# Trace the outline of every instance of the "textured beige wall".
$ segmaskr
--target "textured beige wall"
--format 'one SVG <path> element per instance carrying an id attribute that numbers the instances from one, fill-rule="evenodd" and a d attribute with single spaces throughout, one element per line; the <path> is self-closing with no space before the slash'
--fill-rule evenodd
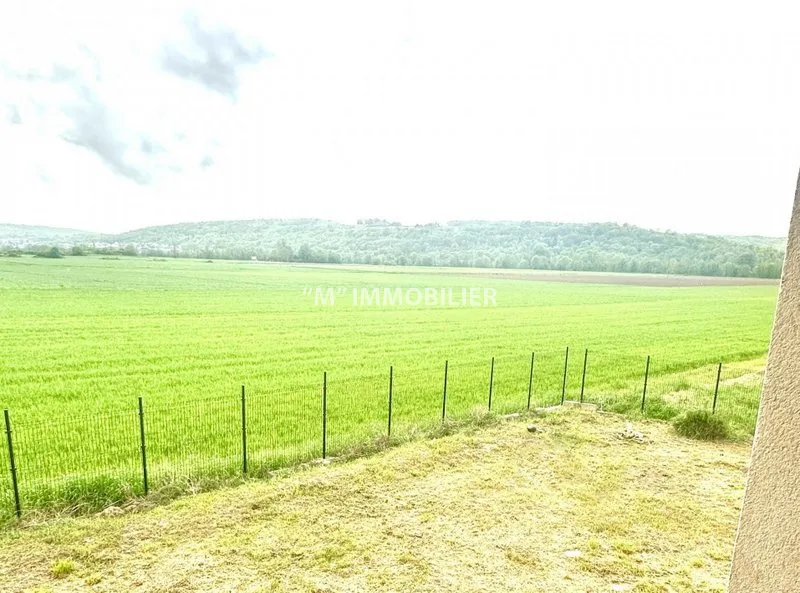
<path id="1" fill-rule="evenodd" d="M 744 503 L 734 553 L 729 593 L 800 593 L 800 179 L 798 179 L 775 321 L 773 329 Z"/>

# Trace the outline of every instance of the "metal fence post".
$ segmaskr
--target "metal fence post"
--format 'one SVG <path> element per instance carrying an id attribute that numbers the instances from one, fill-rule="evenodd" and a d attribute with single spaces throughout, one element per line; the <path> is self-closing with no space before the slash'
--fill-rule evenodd
<path id="1" fill-rule="evenodd" d="M 647 388 L 649 374 L 650 360 L 650 355 L 647 356 L 646 365 L 642 397 L 641 408 L 641 412 L 643 415 L 645 411 L 645 407 Z"/>
<path id="2" fill-rule="evenodd" d="M 325 459 L 327 452 L 327 372 L 324 370 L 323 377 L 322 422 L 322 458 Z"/>
<path id="3" fill-rule="evenodd" d="M 720 381 L 722 366 L 722 362 L 719 362 L 718 368 L 714 393 L 712 409 L 712 414 L 715 414 L 717 405 L 719 385 L 720 385 Z"/>
<path id="4" fill-rule="evenodd" d="M 387 434 L 387 438 L 390 438 L 391 434 L 392 422 L 392 415 L 393 393 L 393 366 L 390 366 L 389 380 L 388 391 L 388 413 Z"/>
<path id="5" fill-rule="evenodd" d="M 444 377 L 443 388 L 442 411 L 442 422 L 445 422 L 446 412 L 447 385 L 448 379 L 448 360 L 445 361 Z"/>
<path id="6" fill-rule="evenodd" d="M 242 445 L 242 464 L 243 474 L 247 474 L 248 469 L 247 450 L 247 441 L 246 418 L 246 404 L 245 385 L 241 385 L 241 423 Z"/>
<path id="7" fill-rule="evenodd" d="M 527 409 L 530 410 L 530 406 L 531 402 L 533 381 L 534 372 L 535 356 L 535 352 L 531 352 L 531 359 L 529 377 L 529 381 L 527 399 Z"/>
<path id="8" fill-rule="evenodd" d="M 566 386 L 567 374 L 568 368 L 569 348 L 567 345 L 565 353 L 565 359 L 563 379 L 562 384 L 561 405 L 563 405 L 565 400 Z"/>
<path id="9" fill-rule="evenodd" d="M 19 492 L 18 487 L 17 471 L 15 463 L 15 459 L 13 450 L 12 433 L 9 414 L 9 411 L 5 408 L 4 413 L 5 427 L 6 433 L 12 483 L 15 507 L 15 513 L 18 518 L 21 516 L 21 509 Z"/>
<path id="10" fill-rule="evenodd" d="M 491 358 L 490 377 L 489 385 L 488 402 L 488 409 L 491 413 L 492 405 L 493 384 L 494 366 L 494 357 Z"/>
<path id="11" fill-rule="evenodd" d="M 147 495 L 149 491 L 148 476 L 147 466 L 144 419 L 143 402 L 143 398 L 139 395 L 138 402 L 138 411 L 140 435 L 140 445 L 142 465 L 144 494 Z"/>
<path id="12" fill-rule="evenodd" d="M 587 368 L 588 356 L 588 347 L 585 351 L 583 366 L 581 386 L 580 399 L 581 405 L 584 401 L 584 395 L 586 372 Z"/>

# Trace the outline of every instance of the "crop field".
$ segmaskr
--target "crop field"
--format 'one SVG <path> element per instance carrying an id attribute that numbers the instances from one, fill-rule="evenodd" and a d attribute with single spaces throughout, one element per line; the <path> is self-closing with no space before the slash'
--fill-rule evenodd
<path id="1" fill-rule="evenodd" d="M 387 433 L 390 366 L 392 370 L 392 438 L 402 439 L 442 421 L 445 364 L 447 360 L 446 418 L 465 418 L 487 409 L 491 375 L 492 410 L 500 413 L 525 409 L 530 392 L 531 406 L 545 406 L 580 397 L 582 382 L 585 400 L 620 412 L 639 412 L 647 355 L 651 356 L 646 409 L 649 416 L 670 417 L 687 408 L 712 407 L 719 362 L 723 362 L 717 408 L 740 437 L 752 432 L 778 286 L 670 286 L 534 281 L 529 278 L 392 269 L 339 269 L 242 262 L 83 257 L 51 259 L 0 257 L 0 407 L 9 410 L 20 496 L 24 509 L 51 507 L 95 508 L 143 492 L 141 438 L 144 432 L 150 488 L 192 488 L 200 478 L 241 474 L 245 450 L 250 475 L 321 456 L 323 373 L 327 373 L 326 398 L 326 453 L 339 455 Z M 13 511 L 7 442 L 0 444 L 0 516 Z M 411 297 L 432 288 L 438 300 L 435 305 L 368 301 L 375 288 Z M 463 297 L 472 288 L 479 297 L 472 306 Z"/>

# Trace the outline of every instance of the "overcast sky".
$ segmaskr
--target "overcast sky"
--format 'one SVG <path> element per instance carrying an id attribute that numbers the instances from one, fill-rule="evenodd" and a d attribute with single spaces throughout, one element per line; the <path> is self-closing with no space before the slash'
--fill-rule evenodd
<path id="1" fill-rule="evenodd" d="M 92 1 L 51 2 L 28 0 L 4 8 L 0 29 L 0 222 L 49 225 L 112 232 L 157 224 L 199 220 L 283 217 L 318 217 L 346 221 L 374 216 L 409 223 L 463 219 L 490 219 L 627 222 L 650 228 L 717 233 L 785 235 L 800 159 L 800 11 L 796 3 L 673 2 L 389 1 L 180 2 L 141 0 L 131 3 Z"/>

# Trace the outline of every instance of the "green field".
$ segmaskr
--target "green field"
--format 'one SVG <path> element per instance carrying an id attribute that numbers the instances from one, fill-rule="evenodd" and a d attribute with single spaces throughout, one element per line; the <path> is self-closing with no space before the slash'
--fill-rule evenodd
<path id="1" fill-rule="evenodd" d="M 335 456 L 386 431 L 389 366 L 393 366 L 393 436 L 400 438 L 441 421 L 444 362 L 448 361 L 447 417 L 466 417 L 487 407 L 490 361 L 494 357 L 493 409 L 499 412 L 523 409 L 527 403 L 531 352 L 537 353 L 531 405 L 553 405 L 561 400 L 565 346 L 570 346 L 566 399 L 579 399 L 584 351 L 589 350 L 584 399 L 621 412 L 639 409 L 646 355 L 652 355 L 647 400 L 649 414 L 668 417 L 688 407 L 711 406 L 718 362 L 723 361 L 718 413 L 729 418 L 739 435 L 751 432 L 778 286 L 665 287 L 580 283 L 552 283 L 403 269 L 332 269 L 273 264 L 122 258 L 71 257 L 53 260 L 25 257 L 0 259 L 0 406 L 10 411 L 22 503 L 25 509 L 81 503 L 96 506 L 142 492 L 137 397 L 143 397 L 150 488 L 187 487 L 199 477 L 235 474 L 242 469 L 241 385 L 246 385 L 247 447 L 250 473 L 321 456 L 323 371 L 327 371 L 328 453 Z M 496 307 L 432 306 L 353 306 L 349 291 L 370 288 L 488 288 L 496 290 Z M 0 516 L 12 507 L 6 440 L 0 446 Z M 334 305 L 316 306 L 314 295 L 303 292 L 316 287 L 342 289 Z"/>

